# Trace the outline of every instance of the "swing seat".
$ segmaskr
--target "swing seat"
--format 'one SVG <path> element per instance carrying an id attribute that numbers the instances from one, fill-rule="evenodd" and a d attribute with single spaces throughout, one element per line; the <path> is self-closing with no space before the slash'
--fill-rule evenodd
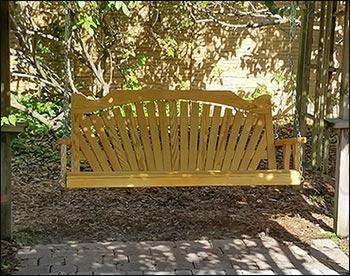
<path id="1" fill-rule="evenodd" d="M 230 91 L 210 91 L 192 90 L 188 91 L 152 90 L 140 90 L 138 91 L 115 91 L 95 101 L 78 94 L 72 94 L 72 132 L 70 138 L 60 139 L 62 168 L 67 188 L 153 187 L 198 186 L 245 186 L 268 185 L 301 185 L 301 177 L 299 170 L 299 144 L 307 142 L 305 137 L 274 140 L 271 97 L 265 94 L 253 100 L 245 100 Z M 276 147 L 283 147 L 283 163 L 276 165 Z M 66 146 L 70 146 L 70 169 L 66 169 L 67 157 Z"/>

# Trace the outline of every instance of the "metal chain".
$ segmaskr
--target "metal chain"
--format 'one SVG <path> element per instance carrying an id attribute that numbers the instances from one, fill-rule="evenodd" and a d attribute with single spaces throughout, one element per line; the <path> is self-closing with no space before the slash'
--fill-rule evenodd
<path id="1" fill-rule="evenodd" d="M 69 71 L 70 65 L 69 67 L 70 35 L 70 3 L 69 1 L 65 1 L 65 22 L 64 43 L 64 85 L 63 106 L 63 135 L 64 137 L 68 137 L 70 132 L 69 117 L 69 92 L 68 94 L 69 85 L 68 81 L 69 75 Z"/>
<path id="2" fill-rule="evenodd" d="M 288 62 L 290 77 L 289 81 L 291 86 L 294 105 L 294 118 L 295 130 L 297 138 L 301 137 L 300 127 L 299 114 L 297 108 L 297 94 L 296 83 L 294 74 L 292 54 L 293 43 L 294 41 L 296 29 L 296 16 L 297 2 L 295 1 L 291 1 L 290 25 L 289 39 L 288 56 Z M 304 181 L 303 173 L 302 156 L 302 145 L 298 143 L 299 157 L 299 171 L 301 175 L 301 183 L 305 182 Z"/>
<path id="3" fill-rule="evenodd" d="M 64 85 L 63 106 L 62 104 L 63 112 L 62 128 L 63 130 L 63 137 L 68 137 L 70 132 L 69 117 L 69 92 L 68 94 L 69 85 L 68 81 L 70 66 L 69 67 L 70 33 L 70 9 L 69 5 L 70 5 L 69 1 L 65 1 L 65 21 L 64 44 Z M 65 161 L 66 159 L 67 145 L 62 143 L 61 148 L 61 159 L 62 165 L 61 163 L 60 182 L 61 186 L 65 187 L 65 182 L 66 166 Z"/>

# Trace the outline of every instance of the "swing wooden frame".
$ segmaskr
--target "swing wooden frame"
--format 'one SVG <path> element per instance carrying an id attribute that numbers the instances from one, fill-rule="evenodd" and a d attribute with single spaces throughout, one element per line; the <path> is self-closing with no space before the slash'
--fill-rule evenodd
<path id="1" fill-rule="evenodd" d="M 252 100 L 245 100 L 231 91 L 213 91 L 193 90 L 179 91 L 146 89 L 135 91 L 113 91 L 106 96 L 96 100 L 92 100 L 78 94 L 73 94 L 71 110 L 72 123 L 71 138 L 60 139 L 62 172 L 65 179 L 65 188 L 153 187 L 195 186 L 246 186 L 269 185 L 301 185 L 301 176 L 299 169 L 299 145 L 306 142 L 306 137 L 297 137 L 275 140 L 272 121 L 272 104 L 270 95 L 264 95 Z M 276 163 L 276 147 L 283 147 L 283 161 L 279 169 Z M 67 171 L 67 145 L 71 148 L 71 156 L 70 169 Z M 84 171 L 82 164 L 90 165 L 90 171 Z M 266 162 L 266 168 L 259 169 L 260 162 Z"/>

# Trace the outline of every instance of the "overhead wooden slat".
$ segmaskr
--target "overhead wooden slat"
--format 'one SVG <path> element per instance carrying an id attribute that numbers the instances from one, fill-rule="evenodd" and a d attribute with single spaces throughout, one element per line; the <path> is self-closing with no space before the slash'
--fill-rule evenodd
<path id="1" fill-rule="evenodd" d="M 226 107 L 225 111 L 223 121 L 221 125 L 219 136 L 218 147 L 217 145 L 216 155 L 214 161 L 214 169 L 220 169 L 223 161 L 224 156 L 228 138 L 228 133 L 230 125 L 230 120 L 232 116 L 232 110 Z"/>
<path id="2" fill-rule="evenodd" d="M 92 125 L 91 122 L 87 116 L 84 115 L 79 118 L 79 122 L 82 129 L 89 144 L 90 144 L 91 148 L 95 155 L 101 167 L 104 171 L 112 171 L 105 152 L 102 150 L 97 140 L 97 137 L 92 133 L 91 128 Z"/>
<path id="3" fill-rule="evenodd" d="M 91 122 L 94 126 L 98 135 L 99 138 L 102 144 L 104 152 L 105 152 L 108 157 L 108 159 L 111 164 L 114 171 L 121 171 L 121 167 L 114 150 L 111 145 L 109 140 L 105 132 L 105 130 L 103 126 L 101 118 L 94 114 L 93 114 L 89 116 Z"/>
<path id="4" fill-rule="evenodd" d="M 134 150 L 131 143 L 129 136 L 127 132 L 125 123 L 124 118 L 122 118 L 120 109 L 118 108 L 114 108 L 116 109 L 113 109 L 114 118 L 115 122 L 118 127 L 119 134 L 123 145 L 124 146 L 124 150 L 130 165 L 132 171 L 133 170 L 138 170 L 138 167 Z"/>
<path id="5" fill-rule="evenodd" d="M 123 171 L 130 171 L 130 165 L 128 161 L 127 156 L 122 145 L 118 134 L 117 133 L 115 122 L 114 118 L 107 112 L 109 111 L 101 111 L 101 116 L 106 127 L 106 130 L 111 140 L 116 154 L 118 158 L 120 164 Z"/>
<path id="6" fill-rule="evenodd" d="M 215 106 L 213 115 L 212 124 L 210 130 L 208 148 L 206 158 L 205 170 L 209 170 L 213 168 L 213 162 L 215 157 L 216 147 L 218 136 L 218 130 L 220 121 L 220 117 L 221 107 L 219 106 Z"/>
<path id="7" fill-rule="evenodd" d="M 154 158 L 155 162 L 156 170 L 163 170 L 163 159 L 161 149 L 159 134 L 158 126 L 156 122 L 156 115 L 155 106 L 153 102 L 149 102 L 146 106 L 148 111 L 148 115 L 150 130 L 152 143 Z"/>
<path id="8" fill-rule="evenodd" d="M 235 114 L 232 124 L 230 136 L 228 142 L 227 149 L 226 149 L 223 161 L 222 168 L 223 171 L 227 171 L 231 168 L 230 167 L 235 151 L 236 144 L 238 139 L 238 136 L 242 122 L 243 118 L 243 113 L 239 111 Z"/>
<path id="9" fill-rule="evenodd" d="M 179 127 L 177 117 L 177 110 L 176 101 L 172 99 L 169 103 L 170 113 L 170 145 L 171 153 L 172 169 L 176 171 L 180 169 L 180 160 L 179 139 Z"/>
<path id="10" fill-rule="evenodd" d="M 266 147 L 266 134 L 263 134 L 262 138 L 260 139 L 259 144 L 253 157 L 248 167 L 248 170 L 256 170 L 259 164 L 262 159 L 267 158 Z"/>
<path id="11" fill-rule="evenodd" d="M 188 113 L 188 102 L 186 101 L 181 101 L 180 104 L 180 138 L 181 136 L 180 143 L 181 150 L 180 157 L 180 168 L 183 172 L 184 171 L 188 170 L 189 157 L 188 152 L 189 152 L 188 133 L 188 125 L 189 127 L 188 118 L 189 120 Z"/>
<path id="12" fill-rule="evenodd" d="M 103 171 L 103 169 L 97 159 L 95 154 L 92 150 L 89 145 L 86 141 L 83 135 L 80 131 L 80 129 L 79 128 L 79 133 L 76 137 L 76 138 L 79 142 L 80 148 L 83 155 L 91 167 L 93 171 Z"/>
<path id="13" fill-rule="evenodd" d="M 262 132 L 265 125 L 265 117 L 263 116 L 259 116 L 256 123 L 255 124 L 253 129 L 251 135 L 249 142 L 245 151 L 241 158 L 242 160 L 239 167 L 239 170 L 246 170 L 252 158 L 255 153 L 256 148 Z"/>
<path id="14" fill-rule="evenodd" d="M 246 120 L 243 126 L 242 125 L 242 129 L 237 145 L 237 147 L 234 154 L 230 168 L 230 170 L 234 170 L 232 171 L 238 170 L 242 156 L 245 147 L 253 124 L 255 119 L 255 114 L 253 113 L 248 113 L 247 116 Z"/>
<path id="15" fill-rule="evenodd" d="M 132 109 L 130 105 L 128 105 L 124 107 L 126 117 L 125 117 L 129 131 L 130 137 L 133 144 L 133 146 L 135 153 L 136 159 L 138 164 L 139 170 L 146 170 L 147 168 L 144 151 L 143 147 L 141 143 L 140 138 L 135 120 Z"/>
<path id="16" fill-rule="evenodd" d="M 189 155 L 189 163 L 188 168 L 191 172 L 192 171 L 196 169 L 196 165 L 198 153 L 198 141 L 199 121 L 199 104 L 196 102 L 192 102 L 191 106 L 190 123 L 190 134 Z M 182 140 L 182 135 L 181 138 Z"/>
<path id="17" fill-rule="evenodd" d="M 209 128 L 208 130 L 209 122 L 209 117 L 210 105 L 204 103 L 202 113 L 200 118 L 201 122 L 200 123 L 199 152 L 198 157 L 197 166 L 200 170 L 204 170 L 205 166 L 207 147 L 208 136 Z"/>
<path id="18" fill-rule="evenodd" d="M 150 136 L 146 119 L 144 111 L 144 107 L 142 103 L 136 103 L 137 118 L 138 124 L 140 128 L 140 134 L 142 142 L 144 149 L 147 166 L 148 169 L 154 171 L 155 169 L 155 164 L 154 157 L 150 140 Z"/>
<path id="19" fill-rule="evenodd" d="M 158 102 L 159 116 L 159 121 L 161 140 L 163 159 L 163 165 L 165 170 L 170 171 L 171 169 L 171 159 L 169 133 L 169 126 L 168 122 L 169 122 L 168 118 L 166 114 L 166 104 L 163 100 Z"/>

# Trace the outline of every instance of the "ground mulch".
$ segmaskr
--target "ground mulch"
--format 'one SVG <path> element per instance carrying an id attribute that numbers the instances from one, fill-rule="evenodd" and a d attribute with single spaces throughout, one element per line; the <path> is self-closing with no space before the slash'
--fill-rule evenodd
<path id="1" fill-rule="evenodd" d="M 19 244 L 24 245 L 39 243 L 57 243 L 71 240 L 82 242 L 107 240 L 130 241 L 153 240 L 179 240 L 240 238 L 245 235 L 250 236 L 268 235 L 283 242 L 306 243 L 313 238 L 320 237 L 322 232 L 332 232 L 333 214 L 334 180 L 335 161 L 330 164 L 328 176 L 323 176 L 308 169 L 309 159 L 307 155 L 311 147 L 310 138 L 306 148 L 306 157 L 304 173 L 305 180 L 303 189 L 298 190 L 291 187 L 208 187 L 109 189 L 64 189 L 59 184 L 60 177 L 59 149 L 54 135 L 47 134 L 33 137 L 13 144 L 14 153 L 13 166 L 12 196 L 13 200 L 14 238 Z M 330 160 L 335 160 L 336 145 L 334 137 L 331 135 Z M 290 125 L 280 129 L 285 133 L 293 133 Z M 347 245 L 348 240 L 340 241 Z"/>

